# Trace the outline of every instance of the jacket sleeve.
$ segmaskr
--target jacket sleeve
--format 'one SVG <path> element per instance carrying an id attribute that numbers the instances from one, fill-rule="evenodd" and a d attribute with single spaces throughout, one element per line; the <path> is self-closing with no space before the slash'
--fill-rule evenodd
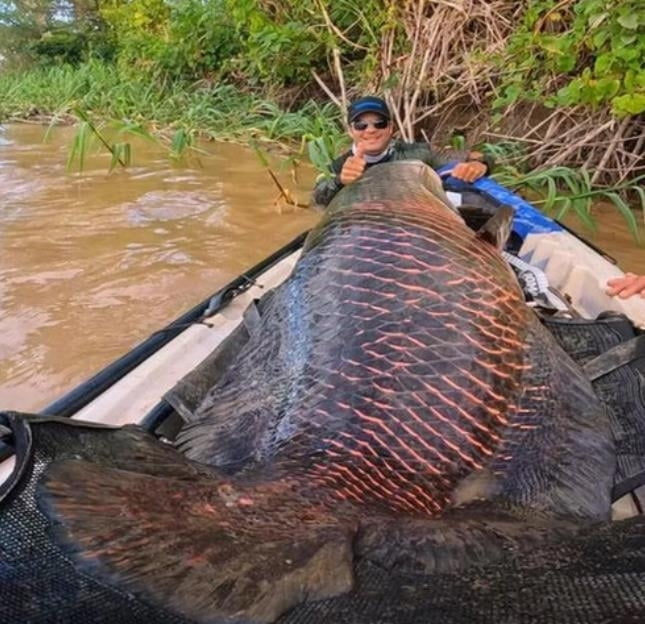
<path id="1" fill-rule="evenodd" d="M 437 169 L 453 162 L 465 162 L 471 160 L 478 160 L 484 163 L 490 172 L 493 163 L 491 158 L 487 156 L 479 159 L 475 159 L 470 156 L 471 152 L 465 150 L 443 149 L 435 148 L 424 142 L 418 142 L 416 143 L 405 144 L 401 147 L 405 153 L 405 159 L 416 159 L 424 162 L 434 169 Z"/>
<path id="2" fill-rule="evenodd" d="M 312 202 L 314 205 L 327 206 L 343 186 L 339 179 L 339 175 L 334 175 L 334 177 L 321 179 L 315 185 L 312 196 Z"/>
<path id="3" fill-rule="evenodd" d="M 352 152 L 348 151 L 333 161 L 330 165 L 329 171 L 334 177 L 324 177 L 317 182 L 313 190 L 311 204 L 326 207 L 334 197 L 344 186 L 340 181 L 340 173 L 345 162 Z"/>

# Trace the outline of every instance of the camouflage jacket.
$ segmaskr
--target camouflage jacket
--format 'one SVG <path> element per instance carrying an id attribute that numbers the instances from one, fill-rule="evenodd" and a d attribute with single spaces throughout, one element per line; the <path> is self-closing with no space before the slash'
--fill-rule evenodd
<path id="1" fill-rule="evenodd" d="M 366 164 L 368 167 L 385 162 L 400 160 L 419 160 L 436 169 L 452 162 L 462 162 L 468 160 L 469 152 L 453 150 L 434 150 L 426 143 L 407 143 L 398 139 L 393 145 L 393 149 L 387 156 L 377 163 Z M 312 196 L 312 204 L 326 207 L 343 186 L 340 180 L 339 175 L 346 160 L 352 155 L 352 151 L 347 151 L 332 162 L 329 169 L 334 176 L 321 179 L 315 186 Z M 484 161 L 489 167 L 489 163 Z"/>

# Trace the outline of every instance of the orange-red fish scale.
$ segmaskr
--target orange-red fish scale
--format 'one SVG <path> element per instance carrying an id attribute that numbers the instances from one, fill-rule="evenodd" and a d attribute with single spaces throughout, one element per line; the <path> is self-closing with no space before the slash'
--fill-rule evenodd
<path id="1" fill-rule="evenodd" d="M 329 250 L 319 249 L 338 302 L 330 312 L 347 323 L 353 319 L 360 335 L 359 343 L 341 357 L 336 370 L 325 369 L 323 376 L 333 388 L 348 386 L 356 389 L 319 405 L 312 413 L 302 415 L 323 423 L 329 418 L 348 425 L 319 441 L 322 451 L 308 477 L 332 489 L 340 498 L 431 515 L 444 509 L 457 482 L 472 470 L 481 468 L 499 447 L 513 420 L 523 372 L 529 367 L 524 358 L 524 332 L 527 312 L 510 271 L 490 245 L 476 238 L 472 232 L 439 210 L 433 213 L 426 202 L 409 201 L 405 206 L 371 202 L 360 204 L 331 220 L 323 239 Z M 406 323 L 406 314 L 415 314 L 414 322 Z"/>

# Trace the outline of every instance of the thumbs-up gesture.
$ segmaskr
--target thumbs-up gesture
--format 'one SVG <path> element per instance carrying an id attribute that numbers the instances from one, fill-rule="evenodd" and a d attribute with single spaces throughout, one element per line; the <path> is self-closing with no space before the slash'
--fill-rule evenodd
<path id="1" fill-rule="evenodd" d="M 350 184 L 362 176 L 366 167 L 366 162 L 364 158 L 364 148 L 362 144 L 358 142 L 354 155 L 348 157 L 343 166 L 340 173 L 340 182 L 344 185 Z"/>

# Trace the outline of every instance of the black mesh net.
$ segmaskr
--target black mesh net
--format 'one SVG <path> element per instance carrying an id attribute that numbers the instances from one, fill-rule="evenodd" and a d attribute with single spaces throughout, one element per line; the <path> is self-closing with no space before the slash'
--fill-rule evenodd
<path id="1" fill-rule="evenodd" d="M 179 624 L 187 621 L 174 616 L 162 608 L 152 606 L 143 601 L 105 586 L 99 582 L 76 571 L 72 563 L 51 538 L 52 525 L 38 507 L 36 500 L 36 490 L 39 480 L 48 464 L 57 459 L 72 457 L 94 457 L 95 462 L 114 464 L 114 459 L 109 456 L 109 446 L 101 444 L 101 438 L 109 430 L 95 430 L 53 423 L 34 426 L 22 431 L 16 431 L 16 438 L 31 433 L 33 446 L 29 449 L 18 440 L 17 465 L 24 470 L 17 482 L 5 484 L 5 492 L 0 503 L 0 621 L 4 624 L 14 623 L 117 624 L 143 624 L 152 622 Z M 107 450 L 108 454 L 100 453 L 101 449 Z"/>
<path id="2" fill-rule="evenodd" d="M 299 605 L 280 619 L 280 624 L 386 624 L 456 624 L 547 623 L 570 624 L 645 622 L 645 517 L 640 516 L 629 520 L 599 527 L 565 543 L 556 544 L 482 568 L 474 568 L 462 573 L 425 576 L 395 574 L 360 561 L 356 566 L 356 587 L 352 592 L 338 598 Z M 52 420 L 13 420 L 21 475 L 6 484 L 0 503 L 0 623 L 103 623 L 107 624 L 182 623 L 189 621 L 131 594 L 122 593 L 80 573 L 52 539 L 54 529 L 38 507 L 35 496 L 38 483 L 47 465 L 56 459 L 81 458 L 112 467 L 121 465 L 115 431 Z"/>
<path id="3" fill-rule="evenodd" d="M 645 483 L 645 357 L 635 357 L 626 360 L 605 374 L 592 381 L 595 392 L 608 408 L 612 430 L 616 444 L 618 470 L 615 478 L 617 497 L 640 484 L 640 480 L 633 481 L 633 477 L 640 476 Z M 629 320 L 621 315 L 598 320 L 546 320 L 545 324 L 565 351 L 576 361 L 583 365 L 608 353 L 611 349 L 636 338 L 636 332 Z M 627 488 L 622 488 L 620 484 L 627 484 Z"/>

